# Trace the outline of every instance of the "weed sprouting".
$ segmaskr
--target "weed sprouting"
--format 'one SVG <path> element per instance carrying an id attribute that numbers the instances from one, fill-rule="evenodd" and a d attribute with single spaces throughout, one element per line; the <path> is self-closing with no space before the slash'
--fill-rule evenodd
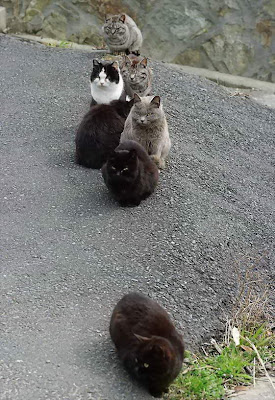
<path id="1" fill-rule="evenodd" d="M 182 372 L 171 386 L 170 390 L 164 399 L 171 400 L 222 400 L 225 395 L 232 394 L 235 386 L 249 386 L 254 380 L 256 374 L 263 374 L 263 364 L 274 362 L 275 344 L 275 337 L 271 325 L 271 314 L 268 301 L 269 288 L 252 268 L 248 268 L 244 276 L 238 275 L 239 288 L 231 318 L 227 321 L 223 343 L 210 347 L 202 354 L 194 354 L 188 353 L 188 363 L 184 365 Z M 240 338 L 239 343 L 232 337 L 233 327 L 238 331 Z"/>

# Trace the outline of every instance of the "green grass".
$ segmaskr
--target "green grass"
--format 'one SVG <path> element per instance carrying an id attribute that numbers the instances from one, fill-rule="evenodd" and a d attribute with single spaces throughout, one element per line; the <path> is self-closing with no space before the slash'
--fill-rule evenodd
<path id="1" fill-rule="evenodd" d="M 47 43 L 48 46 L 51 47 L 66 48 L 70 48 L 72 47 L 72 43 L 65 41 L 60 41 L 62 42 Z"/>
<path id="2" fill-rule="evenodd" d="M 253 371 L 254 361 L 256 354 L 245 339 L 241 339 L 239 347 L 232 341 L 227 346 L 223 345 L 221 354 L 211 352 L 209 356 L 189 354 L 187 356 L 189 360 L 188 365 L 185 365 L 182 372 L 171 386 L 169 392 L 165 398 L 171 400 L 218 400 L 223 399 L 227 392 L 236 386 L 246 386 L 252 383 L 253 378 L 249 371 Z M 274 335 L 269 331 L 267 323 L 260 326 L 255 326 L 249 330 L 242 330 L 241 335 L 250 339 L 252 343 L 256 346 L 264 363 L 272 361 L 274 350 Z M 259 362 L 256 367 L 259 369 Z"/>
<path id="3" fill-rule="evenodd" d="M 64 41 L 62 41 L 60 42 L 58 47 L 64 48 L 68 48 L 72 46 L 72 44 L 68 42 Z"/>

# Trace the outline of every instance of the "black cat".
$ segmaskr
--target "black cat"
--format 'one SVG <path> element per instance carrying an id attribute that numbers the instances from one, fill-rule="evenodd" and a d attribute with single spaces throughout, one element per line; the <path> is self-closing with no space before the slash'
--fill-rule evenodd
<path id="1" fill-rule="evenodd" d="M 143 200 L 153 193 L 157 185 L 159 174 L 158 168 L 141 145 L 134 141 L 126 140 L 120 144 L 110 156 L 102 168 L 102 174 L 105 182 L 108 188 L 112 193 L 116 200 L 123 206 L 137 206 Z"/>
<path id="2" fill-rule="evenodd" d="M 77 163 L 89 168 L 100 169 L 102 166 L 110 155 L 119 144 L 121 133 L 123 130 L 125 121 L 133 104 L 133 101 L 128 102 L 119 100 L 115 100 L 108 105 L 106 104 L 94 105 L 84 117 L 78 129 L 75 140 L 76 148 L 75 159 Z"/>
<path id="3" fill-rule="evenodd" d="M 128 371 L 145 385 L 153 396 L 157 397 L 167 390 L 169 385 L 177 376 L 181 370 L 184 354 L 184 346 L 182 337 L 176 330 L 170 318 L 165 310 L 157 303 L 144 295 L 137 293 L 131 293 L 126 295 L 119 301 L 115 307 L 111 318 L 110 327 L 110 335 L 118 351 L 118 355 L 121 360 Z"/>

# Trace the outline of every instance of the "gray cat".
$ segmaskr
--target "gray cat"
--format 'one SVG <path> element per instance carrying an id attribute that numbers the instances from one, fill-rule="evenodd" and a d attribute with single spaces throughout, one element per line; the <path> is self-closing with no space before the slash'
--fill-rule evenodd
<path id="1" fill-rule="evenodd" d="M 126 54 L 133 53 L 139 56 L 139 50 L 142 44 L 142 36 L 141 32 L 132 18 L 125 14 L 118 15 L 107 15 L 105 22 L 102 28 L 104 38 L 111 52 L 126 52 Z"/>
<path id="2" fill-rule="evenodd" d="M 124 56 L 121 65 L 121 72 L 125 83 L 125 87 L 126 93 L 132 99 L 135 92 L 140 96 L 146 96 L 150 94 L 152 87 L 152 72 L 151 68 L 147 64 L 147 58 L 131 54 L 128 56 Z"/>
<path id="3" fill-rule="evenodd" d="M 122 142 L 127 139 L 139 142 L 147 151 L 151 157 L 160 168 L 165 168 L 165 159 L 169 152 L 171 145 L 166 118 L 161 104 L 160 103 L 160 96 L 155 96 L 139 97 L 135 92 L 134 97 L 134 104 L 126 120 L 123 132 L 122 132 L 120 141 Z"/>

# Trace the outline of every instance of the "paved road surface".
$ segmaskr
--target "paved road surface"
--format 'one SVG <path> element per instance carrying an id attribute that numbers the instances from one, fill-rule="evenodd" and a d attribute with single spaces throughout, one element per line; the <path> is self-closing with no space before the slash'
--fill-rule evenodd
<path id="1" fill-rule="evenodd" d="M 129 290 L 139 290 L 157 300 L 167 308 L 184 334 L 188 345 L 194 348 L 221 329 L 224 316 L 231 308 L 231 299 L 236 289 L 235 268 L 237 264 L 242 271 L 252 263 L 268 282 L 274 272 L 274 196 L 275 112 L 248 99 L 234 97 L 213 83 L 175 71 L 160 63 L 154 63 L 155 93 L 162 96 L 168 115 L 173 146 L 168 169 L 163 173 L 157 193 L 137 208 L 120 208 L 108 195 L 99 171 L 91 171 L 75 165 L 73 161 L 75 130 L 89 104 L 89 77 L 93 55 L 77 51 L 49 48 L 42 45 L 26 43 L 0 35 L 0 157 L 1 173 L 0 236 L 1 242 L 0 399 L 8 400 L 121 400 L 150 399 L 149 395 L 130 380 L 118 362 L 108 335 L 109 318 L 115 302 Z"/>

